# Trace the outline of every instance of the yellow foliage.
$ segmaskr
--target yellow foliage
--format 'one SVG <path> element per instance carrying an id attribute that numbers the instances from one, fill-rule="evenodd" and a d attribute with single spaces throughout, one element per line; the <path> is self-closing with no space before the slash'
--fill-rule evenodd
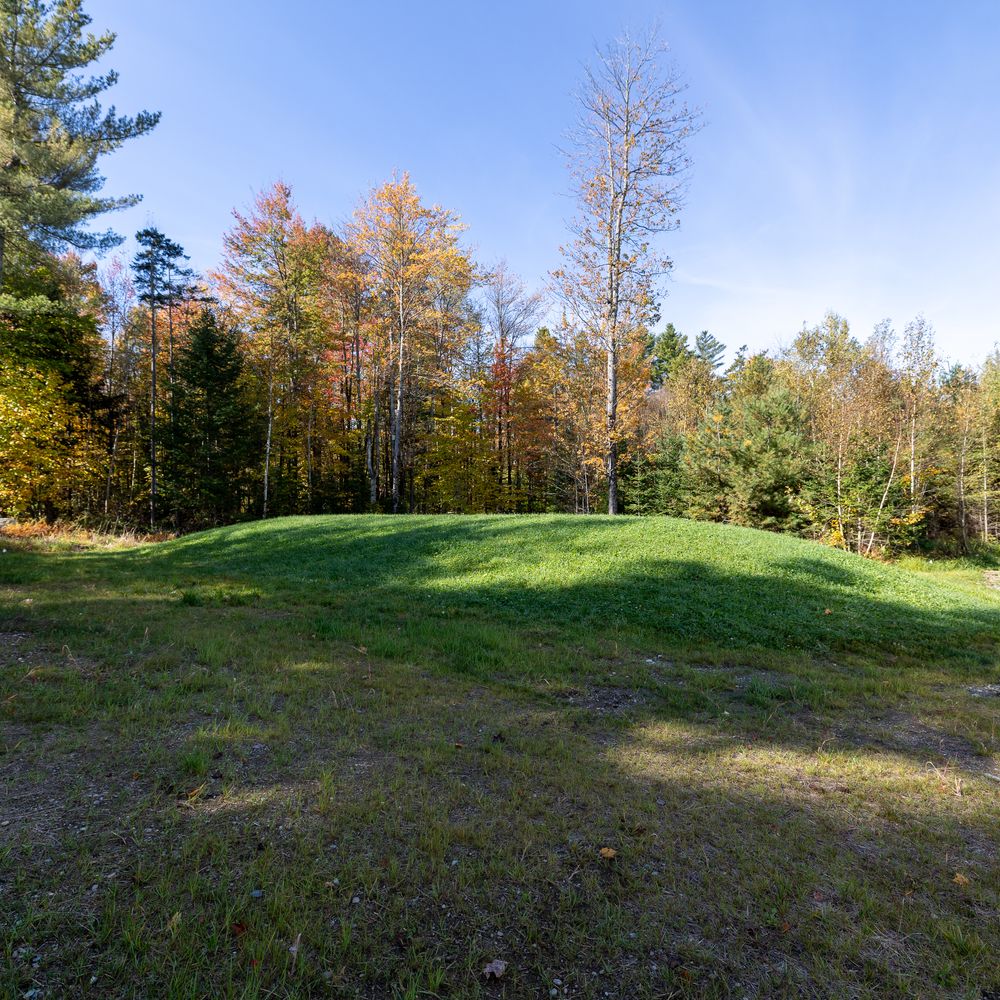
<path id="1" fill-rule="evenodd" d="M 53 373 L 46 374 L 0 358 L 0 512 L 16 516 L 39 512 L 73 481 L 79 482 L 97 464 L 93 447 L 86 439 L 76 440 L 73 431 L 78 416 L 66 399 L 61 380 Z"/>

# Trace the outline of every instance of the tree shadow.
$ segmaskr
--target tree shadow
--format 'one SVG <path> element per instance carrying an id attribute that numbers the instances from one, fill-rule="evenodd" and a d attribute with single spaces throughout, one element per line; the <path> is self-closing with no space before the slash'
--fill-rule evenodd
<path id="1" fill-rule="evenodd" d="M 0 878 L 20 880 L 11 910 L 8 982 L 72 995 L 99 986 L 105 996 L 244 995 L 391 997 L 430 989 L 438 970 L 450 996 L 537 996 L 564 987 L 578 997 L 704 996 L 965 997 L 1000 985 L 994 963 L 1000 870 L 995 850 L 996 808 L 936 787 L 937 777 L 874 754 L 867 764 L 789 746 L 753 746 L 710 723 L 633 719 L 609 732 L 597 718 L 577 727 L 571 709 L 463 676 L 424 674 L 403 663 L 368 673 L 359 665 L 306 660 L 254 674 L 255 683 L 288 696 L 252 722 L 226 728 L 228 715 L 246 716 L 230 702 L 195 726 L 152 714 L 148 727 L 78 741 L 70 761 L 60 744 L 30 745 L 0 759 L 5 818 L 17 819 Z M 503 980 L 486 982 L 481 969 L 497 957 L 508 963 Z M 208 753 L 206 773 L 190 774 L 183 767 L 197 748 Z M 25 816 L 24 788 L 36 795 Z"/>
<path id="2" fill-rule="evenodd" d="M 414 611 L 433 615 L 443 609 L 488 613 L 496 621 L 585 629 L 640 648 L 659 642 L 698 642 L 758 650 L 922 655 L 958 661 L 976 655 L 973 647 L 993 648 L 1000 639 L 1000 603 L 960 601 L 957 593 L 938 582 L 828 549 L 816 556 L 814 543 L 780 539 L 794 554 L 777 553 L 768 565 L 735 559 L 723 570 L 678 549 L 608 555 L 620 541 L 620 521 L 604 518 L 521 519 L 505 516 L 466 519 L 411 516 L 387 533 L 385 517 L 364 518 L 290 518 L 267 525 L 240 525 L 211 534 L 190 536 L 168 545 L 86 557 L 116 572 L 127 569 L 135 579 L 210 587 L 215 578 L 250 583 L 264 600 L 293 596 L 321 606 L 347 594 L 377 608 L 380 597 L 405 601 Z M 727 538 L 743 544 L 764 533 L 736 531 Z M 560 554 L 573 563 L 561 577 Z M 539 565 L 555 555 L 553 568 Z"/>

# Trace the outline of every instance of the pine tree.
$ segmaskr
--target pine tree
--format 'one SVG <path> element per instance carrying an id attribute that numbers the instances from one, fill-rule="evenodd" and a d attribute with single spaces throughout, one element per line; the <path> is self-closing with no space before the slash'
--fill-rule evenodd
<path id="1" fill-rule="evenodd" d="M 176 416 L 164 439 L 170 458 L 164 490 L 184 526 L 206 526 L 231 522 L 245 515 L 251 504 L 252 469 L 259 446 L 259 427 L 246 387 L 243 361 L 237 332 L 220 324 L 212 310 L 205 308 L 190 329 L 188 342 L 179 349 L 175 361 Z"/>
<path id="2" fill-rule="evenodd" d="M 667 323 L 666 327 L 652 342 L 650 352 L 650 384 L 653 389 L 660 389 L 669 377 L 673 369 L 680 360 L 693 355 L 686 335 L 676 330 L 673 323 Z"/>
<path id="3" fill-rule="evenodd" d="M 142 111 L 133 118 L 119 116 L 114 109 L 103 110 L 97 98 L 118 81 L 115 71 L 88 77 L 80 72 L 107 55 L 115 40 L 114 33 L 84 34 L 91 18 L 82 11 L 82 0 L 4 0 L 0 5 L 0 284 L 2 288 L 4 256 L 8 250 L 37 257 L 37 249 L 104 249 L 121 241 L 113 232 L 95 234 L 84 228 L 95 215 L 137 203 L 139 196 L 101 197 L 104 180 L 96 170 L 100 156 L 153 129 L 160 114 Z"/>
<path id="4" fill-rule="evenodd" d="M 724 344 L 708 331 L 704 330 L 696 336 L 694 351 L 695 356 L 709 364 L 714 371 L 721 367 L 726 348 Z"/>
<path id="5" fill-rule="evenodd" d="M 170 320 L 170 348 L 171 360 L 173 355 L 172 306 L 181 287 L 176 276 L 190 277 L 191 273 L 180 262 L 187 259 L 182 247 L 154 228 L 146 228 L 135 234 L 140 250 L 133 259 L 132 269 L 136 277 L 139 301 L 148 307 L 150 322 L 150 389 L 149 414 L 150 494 L 150 527 L 155 528 L 157 491 L 157 390 L 158 336 L 157 311 L 166 307 Z"/>

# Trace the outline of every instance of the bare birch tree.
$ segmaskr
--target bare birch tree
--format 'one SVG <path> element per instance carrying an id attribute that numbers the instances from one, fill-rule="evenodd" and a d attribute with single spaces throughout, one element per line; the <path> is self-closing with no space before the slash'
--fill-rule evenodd
<path id="1" fill-rule="evenodd" d="M 600 344 L 607 360 L 604 432 L 609 514 L 618 514 L 619 394 L 619 359 L 624 341 L 638 333 L 654 311 L 653 297 L 673 262 L 653 244 L 657 236 L 677 227 L 683 192 L 683 177 L 688 168 L 687 140 L 700 126 L 700 113 L 683 100 L 687 88 L 676 69 L 666 61 L 666 47 L 653 30 L 638 39 L 627 34 L 598 53 L 595 64 L 588 68 L 578 99 L 580 117 L 569 138 L 568 156 L 578 200 L 578 214 L 571 227 L 573 239 L 562 251 L 565 265 L 553 275 L 557 289 L 573 316 Z"/>
<path id="2" fill-rule="evenodd" d="M 492 337 L 490 368 L 493 399 L 493 430 L 498 461 L 497 480 L 510 491 L 513 485 L 514 450 L 513 443 L 514 430 L 513 401 L 522 345 L 535 331 L 542 315 L 543 303 L 539 293 L 528 293 L 519 277 L 502 260 L 494 267 L 485 284 L 485 320 Z"/>

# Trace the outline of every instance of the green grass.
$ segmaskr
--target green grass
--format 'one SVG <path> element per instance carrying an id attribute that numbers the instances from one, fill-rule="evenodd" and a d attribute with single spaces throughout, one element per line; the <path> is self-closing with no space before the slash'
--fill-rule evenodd
<path id="1" fill-rule="evenodd" d="M 887 566 L 786 537 L 690 521 L 554 517 L 312 517 L 247 524 L 135 548 L 2 541 L 0 586 L 0 995 L 136 997 L 938 997 L 987 998 L 1000 988 L 999 765 L 1000 599 L 974 564 Z M 502 980 L 487 980 L 481 970 L 495 958 L 509 963 Z"/>

